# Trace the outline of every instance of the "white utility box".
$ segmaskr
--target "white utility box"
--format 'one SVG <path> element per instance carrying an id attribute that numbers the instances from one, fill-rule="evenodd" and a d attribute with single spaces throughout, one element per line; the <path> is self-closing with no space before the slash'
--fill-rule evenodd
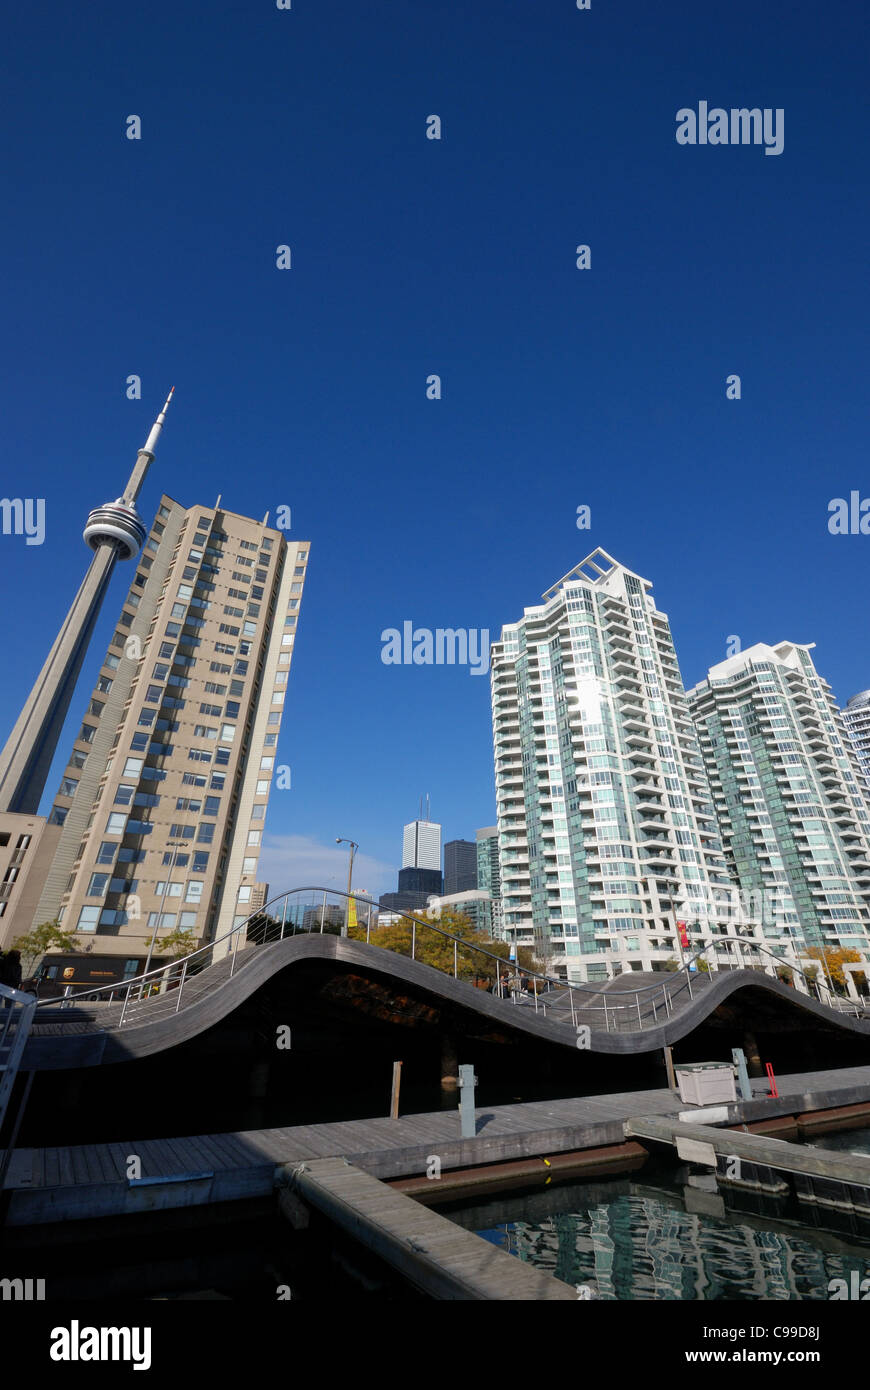
<path id="1" fill-rule="evenodd" d="M 696 1105 L 705 1105 L 725 1101 L 737 1101 L 734 1073 L 731 1065 L 719 1062 L 707 1062 L 675 1066 L 675 1070 L 680 1098 L 685 1103 Z"/>

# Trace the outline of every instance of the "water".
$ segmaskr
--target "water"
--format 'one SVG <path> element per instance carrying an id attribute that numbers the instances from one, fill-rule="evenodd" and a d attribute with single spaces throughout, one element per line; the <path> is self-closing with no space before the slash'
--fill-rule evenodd
<path id="1" fill-rule="evenodd" d="M 870 1156 L 870 1129 L 857 1129 L 826 1134 L 804 1142 L 811 1147 L 822 1148 L 839 1152 L 850 1152 Z"/>
<path id="2" fill-rule="evenodd" d="M 829 1300 L 831 1279 L 848 1279 L 853 1269 L 861 1280 L 870 1274 L 870 1228 L 850 1215 L 801 1206 L 794 1200 L 717 1189 L 710 1172 L 673 1167 L 644 1170 L 643 1181 L 619 1179 L 609 1183 L 580 1184 L 500 1199 L 475 1208 L 457 1208 L 445 1214 L 501 1248 L 568 1283 L 589 1288 L 601 1300 Z M 832 1136 L 841 1150 L 864 1143 L 870 1152 L 870 1131 Z"/>

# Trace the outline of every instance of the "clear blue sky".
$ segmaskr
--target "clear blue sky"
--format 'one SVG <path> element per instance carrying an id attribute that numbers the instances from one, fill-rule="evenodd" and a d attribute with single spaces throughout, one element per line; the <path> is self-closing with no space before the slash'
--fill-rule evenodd
<path id="1" fill-rule="evenodd" d="M 401 624 L 498 630 L 597 545 L 652 581 L 659 606 L 669 613 L 687 686 L 725 655 L 725 640 L 817 642 L 816 662 L 841 701 L 870 684 L 867 637 L 867 537 L 828 534 L 828 500 L 870 488 L 867 460 L 867 9 L 854 3 L 597 0 L 584 12 L 570 0 L 294 0 L 288 12 L 267 1 L 47 4 L 6 10 L 3 49 L 3 494 L 46 498 L 46 544 L 0 536 L 6 645 L 0 726 L 5 737 L 89 558 L 80 535 L 88 509 L 117 494 L 170 384 L 178 389 L 140 508 L 150 522 L 161 489 L 188 505 L 215 500 L 256 517 L 285 503 L 312 553 L 280 749 L 293 789 L 272 794 L 265 865 L 274 887 L 344 877 L 335 835 L 361 843 L 360 887 L 392 889 L 404 823 L 427 791 L 448 839 L 495 821 L 488 681 L 457 667 L 383 666 L 380 631 Z M 784 149 L 676 145 L 676 111 L 699 103 L 785 109 Z M 69 724 L 76 726 L 132 570 L 117 573 Z M 443 400 L 426 400 L 427 374 L 442 375 Z M 142 376 L 142 402 L 125 400 L 128 374 Z M 727 374 L 741 374 L 742 400 L 725 400 Z M 592 246 L 592 270 L 575 269 L 577 244 Z M 127 115 L 142 117 L 142 141 L 125 139 Z M 280 243 L 292 246 L 293 270 L 274 267 Z M 429 114 L 443 119 L 441 142 L 425 139 Z M 577 531 L 578 505 L 592 506 L 592 531 Z"/>

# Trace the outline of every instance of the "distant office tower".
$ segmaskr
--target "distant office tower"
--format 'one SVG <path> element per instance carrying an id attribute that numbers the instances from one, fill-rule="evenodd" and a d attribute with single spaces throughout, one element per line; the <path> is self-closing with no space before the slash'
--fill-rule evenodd
<path id="1" fill-rule="evenodd" d="M 400 869 L 398 876 L 398 893 L 412 893 L 419 895 L 441 894 L 443 887 L 443 879 L 440 869 L 411 868 Z"/>
<path id="2" fill-rule="evenodd" d="M 475 843 L 463 840 L 455 840 L 446 843 L 444 847 L 444 894 L 451 895 L 466 891 L 473 891 L 477 889 L 477 851 Z"/>
<path id="3" fill-rule="evenodd" d="M 280 531 L 216 506 L 186 508 L 164 495 L 121 612 L 49 818 L 64 829 L 35 918 L 39 921 L 60 916 L 66 929 L 101 937 L 100 947 L 132 957 L 144 954 L 144 943 L 156 930 L 188 930 L 197 944 L 221 936 L 250 913 L 258 895 L 257 868 L 272 778 L 288 776 L 274 765 L 309 548 L 307 541 L 287 542 Z"/>
<path id="4" fill-rule="evenodd" d="M 643 968 L 681 958 L 679 921 L 694 946 L 708 943 L 718 926 L 714 889 L 729 886 L 705 770 L 688 710 L 667 617 L 656 609 L 649 584 L 599 549 L 546 592 L 543 605 L 526 609 L 523 618 L 504 627 L 492 651 L 492 706 L 501 885 L 507 939 L 535 947 L 550 968 L 576 979 L 599 979 L 620 969 Z"/>
<path id="5" fill-rule="evenodd" d="M 441 824 L 429 821 L 418 820 L 404 826 L 402 868 L 415 867 L 441 871 Z"/>
<path id="6" fill-rule="evenodd" d="M 864 791 L 865 797 L 870 805 L 870 691 L 863 691 L 850 699 L 842 712 L 843 719 L 847 733 L 855 750 L 864 780 Z"/>
<path id="7" fill-rule="evenodd" d="M 717 665 L 687 695 L 711 782 L 729 865 L 744 894 L 762 898 L 765 936 L 804 947 L 839 945 L 867 949 L 870 923 L 870 814 L 863 799 L 858 765 L 827 683 L 817 674 L 807 646 L 783 642 L 773 647 L 759 643 Z"/>
<path id="8" fill-rule="evenodd" d="M 494 899 L 501 899 L 501 889 L 498 850 L 498 826 L 480 828 L 476 832 L 477 870 L 477 888 L 486 892 Z"/>
<path id="9" fill-rule="evenodd" d="M 173 387 L 138 456 L 122 497 L 91 511 L 83 535 L 94 554 L 91 563 L 29 696 L 0 755 L 0 812 L 36 814 L 74 689 L 116 561 L 137 556 L 147 532 L 136 510 L 135 502 L 152 459 L 171 398 Z"/>

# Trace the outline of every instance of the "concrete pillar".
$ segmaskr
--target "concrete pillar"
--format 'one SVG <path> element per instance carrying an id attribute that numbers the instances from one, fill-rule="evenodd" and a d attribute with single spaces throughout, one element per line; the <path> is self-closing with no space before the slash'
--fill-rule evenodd
<path id="1" fill-rule="evenodd" d="M 742 1047 L 747 1060 L 747 1065 L 750 1077 L 762 1077 L 764 1073 L 757 1043 L 754 1033 L 745 1030 Z"/>
<path id="2" fill-rule="evenodd" d="M 453 1089 L 458 1087 L 459 1078 L 457 1048 L 455 1038 L 450 1034 L 444 1033 L 441 1040 L 441 1086 L 445 1089 Z"/>

